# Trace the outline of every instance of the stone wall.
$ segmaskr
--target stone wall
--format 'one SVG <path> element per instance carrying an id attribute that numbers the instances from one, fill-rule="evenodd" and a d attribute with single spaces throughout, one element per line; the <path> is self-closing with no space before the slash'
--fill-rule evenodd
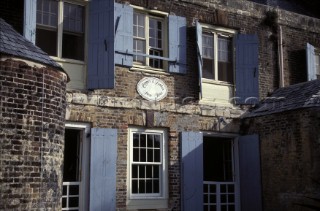
<path id="1" fill-rule="evenodd" d="M 310 108 L 286 112 L 260 117 L 245 119 L 242 125 L 242 132 L 251 134 L 256 133 L 260 134 L 261 166 L 261 170 L 263 189 L 263 203 L 265 211 L 282 210 L 302 210 L 302 207 L 297 205 L 298 203 L 305 204 L 312 204 L 312 200 L 307 199 L 306 197 L 312 197 L 319 198 L 320 194 L 320 187 L 319 183 L 320 179 L 320 137 L 319 133 L 320 127 L 319 114 L 320 108 Z"/>
<path id="2" fill-rule="evenodd" d="M 47 210 L 57 210 L 61 209 L 62 168 L 64 144 L 65 100 L 67 76 L 63 72 L 31 62 L 18 60 L 1 55 L 0 66 L 0 141 L 0 210 L 40 210 L 41 208 Z"/>

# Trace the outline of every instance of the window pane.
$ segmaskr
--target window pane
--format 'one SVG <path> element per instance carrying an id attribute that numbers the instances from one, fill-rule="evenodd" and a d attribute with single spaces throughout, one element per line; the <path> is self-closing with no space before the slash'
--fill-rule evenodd
<path id="1" fill-rule="evenodd" d="M 159 185 L 160 187 L 159 181 L 160 180 L 153 180 L 153 193 L 159 193 L 160 192 L 160 188 Z"/>
<path id="2" fill-rule="evenodd" d="M 63 33 L 62 48 L 62 57 L 65 58 L 73 59 L 78 60 L 84 60 L 84 38 L 83 34 L 77 34 Z"/>
<path id="3" fill-rule="evenodd" d="M 154 135 L 154 147 L 156 148 L 160 148 L 160 135 Z"/>
<path id="4" fill-rule="evenodd" d="M 153 147 L 153 137 L 155 136 L 148 134 L 147 137 L 147 146 L 149 147 Z"/>
<path id="5" fill-rule="evenodd" d="M 154 166 L 153 167 L 153 178 L 160 178 L 160 173 L 159 175 L 160 171 L 159 170 L 160 166 L 156 165 Z"/>
<path id="6" fill-rule="evenodd" d="M 149 165 L 147 166 L 146 167 L 146 178 L 150 178 L 149 179 L 153 177 L 153 173 L 152 175 L 153 171 L 153 166 Z"/>
<path id="7" fill-rule="evenodd" d="M 203 33 L 202 40 L 202 44 L 203 56 L 204 58 L 208 58 L 213 59 L 214 57 L 214 44 L 213 37 L 212 35 L 204 34 Z"/>
<path id="8" fill-rule="evenodd" d="M 74 32 L 81 33 L 85 30 L 83 30 L 84 26 L 84 16 L 83 18 L 84 11 L 83 13 L 84 7 L 82 6 L 73 4 L 65 3 L 64 4 L 64 31 Z"/>
<path id="9" fill-rule="evenodd" d="M 138 169 L 139 167 L 139 178 L 145 178 L 145 172 L 146 174 L 145 167 L 147 167 L 143 165 L 139 165 Z"/>
<path id="10" fill-rule="evenodd" d="M 139 193 L 146 193 L 145 186 L 145 181 L 143 180 L 139 180 Z"/>
<path id="11" fill-rule="evenodd" d="M 143 40 L 135 40 L 134 38 L 133 43 L 133 51 L 137 53 L 145 54 L 145 41 Z M 143 56 L 134 56 L 134 60 L 135 62 L 139 62 L 143 64 L 145 64 L 145 57 Z"/>
<path id="12" fill-rule="evenodd" d="M 141 134 L 140 137 L 140 147 L 146 147 L 146 135 L 145 134 Z"/>
<path id="13" fill-rule="evenodd" d="M 138 165 L 132 165 L 132 178 L 138 178 Z"/>
<path id="14" fill-rule="evenodd" d="M 149 62 L 150 67 L 157 68 L 158 68 L 162 69 L 163 67 L 163 60 L 159 59 L 151 58 L 150 57 Z M 161 57 L 163 56 L 163 52 L 159 50 L 156 50 L 150 49 L 150 55 L 160 56 Z"/>
<path id="15" fill-rule="evenodd" d="M 154 161 L 153 158 L 153 149 L 148 149 L 147 152 L 147 162 L 153 162 Z"/>
<path id="16" fill-rule="evenodd" d="M 232 49 L 232 39 L 227 37 L 223 37 L 219 36 L 218 39 L 218 80 L 223 81 L 230 82 L 228 83 L 233 83 L 233 68 Z"/>
<path id="17" fill-rule="evenodd" d="M 134 150 L 133 148 L 133 161 L 138 162 L 141 160 L 139 159 L 140 153 L 139 148 L 135 148 Z"/>
<path id="18" fill-rule="evenodd" d="M 45 52 L 52 56 L 57 56 L 57 33 L 58 32 L 49 30 L 37 28 L 36 31 L 36 45 L 42 49 Z M 50 40 L 50 42 L 47 41 Z"/>
<path id="19" fill-rule="evenodd" d="M 160 162 L 161 155 L 160 154 L 160 149 L 155 149 L 154 152 L 154 162 Z"/>
<path id="20" fill-rule="evenodd" d="M 132 193 L 138 193 L 138 180 L 132 180 Z"/>
<path id="21" fill-rule="evenodd" d="M 133 27 L 133 35 L 134 37 L 145 38 L 145 16 L 143 14 L 135 13 L 134 12 Z"/>
<path id="22" fill-rule="evenodd" d="M 203 73 L 202 77 L 204 78 L 211 79 L 215 79 L 214 70 L 214 60 L 208 59 L 203 58 L 203 66 L 202 75 Z"/>
<path id="23" fill-rule="evenodd" d="M 139 134 L 133 134 L 133 147 L 139 147 Z"/>
<path id="24" fill-rule="evenodd" d="M 146 183 L 146 193 L 152 193 L 153 187 L 152 189 L 153 183 L 153 181 L 151 180 L 147 180 Z"/>
<path id="25" fill-rule="evenodd" d="M 140 149 L 140 154 L 141 152 L 140 157 L 140 162 L 146 162 L 146 149 L 142 149 L 144 148 Z"/>

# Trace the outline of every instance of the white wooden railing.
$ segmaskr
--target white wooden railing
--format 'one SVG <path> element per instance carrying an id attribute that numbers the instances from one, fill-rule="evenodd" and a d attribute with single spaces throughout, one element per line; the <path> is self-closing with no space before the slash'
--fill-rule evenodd
<path id="1" fill-rule="evenodd" d="M 219 182 L 205 181 L 203 182 L 204 202 L 204 211 L 235 211 L 236 207 L 235 198 L 236 198 L 235 191 L 235 183 L 233 182 Z"/>
<path id="2" fill-rule="evenodd" d="M 80 182 L 63 182 L 63 186 L 62 205 L 62 210 L 79 210 L 79 192 Z"/>

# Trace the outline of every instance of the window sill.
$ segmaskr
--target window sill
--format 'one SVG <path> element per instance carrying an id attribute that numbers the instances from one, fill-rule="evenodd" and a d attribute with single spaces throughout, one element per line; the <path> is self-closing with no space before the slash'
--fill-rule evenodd
<path id="1" fill-rule="evenodd" d="M 164 209 L 168 208 L 168 199 L 163 199 L 165 198 L 159 199 L 151 199 L 145 198 L 143 199 L 128 199 L 127 202 L 127 209 L 130 210 L 147 209 Z"/>
<path id="2" fill-rule="evenodd" d="M 132 66 L 134 67 L 130 68 L 130 71 L 140 72 L 144 72 L 154 74 L 169 75 L 170 75 L 169 73 L 164 71 L 163 69 L 159 69 L 147 67 L 139 66 Z"/>
<path id="3" fill-rule="evenodd" d="M 66 63 L 75 64 L 84 65 L 85 63 L 84 61 L 71 59 L 62 58 L 51 56 L 50 57 L 57 62 L 61 62 Z"/>
<path id="4" fill-rule="evenodd" d="M 233 103 L 224 101 L 221 101 L 213 99 L 206 98 L 202 98 L 199 102 L 200 105 L 214 106 L 219 107 L 233 108 L 237 108 Z"/>
<path id="5" fill-rule="evenodd" d="M 219 81 L 211 79 L 202 78 L 202 81 L 203 83 L 212 84 L 224 86 L 234 87 L 234 84 L 228 83 L 230 82 Z"/>

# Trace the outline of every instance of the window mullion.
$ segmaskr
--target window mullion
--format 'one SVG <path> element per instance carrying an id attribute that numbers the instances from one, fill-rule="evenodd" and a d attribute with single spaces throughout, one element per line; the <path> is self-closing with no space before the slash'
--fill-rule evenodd
<path id="1" fill-rule="evenodd" d="M 145 16 L 145 34 L 146 44 L 145 48 L 146 52 L 145 52 L 148 56 L 150 51 L 149 42 L 149 18 L 146 14 Z M 146 61 L 146 66 L 149 66 L 149 57 L 145 57 Z"/>
<path id="2" fill-rule="evenodd" d="M 58 27 L 57 25 L 58 30 L 57 35 L 58 33 L 57 40 L 57 57 L 61 58 L 62 56 L 62 44 L 63 30 L 63 26 L 64 10 L 64 5 L 63 1 L 59 1 L 58 6 Z"/>
<path id="3" fill-rule="evenodd" d="M 218 37 L 217 33 L 213 33 L 214 39 L 214 76 L 215 80 L 218 80 L 218 52 L 219 54 L 218 48 L 219 50 L 218 41 Z"/>

